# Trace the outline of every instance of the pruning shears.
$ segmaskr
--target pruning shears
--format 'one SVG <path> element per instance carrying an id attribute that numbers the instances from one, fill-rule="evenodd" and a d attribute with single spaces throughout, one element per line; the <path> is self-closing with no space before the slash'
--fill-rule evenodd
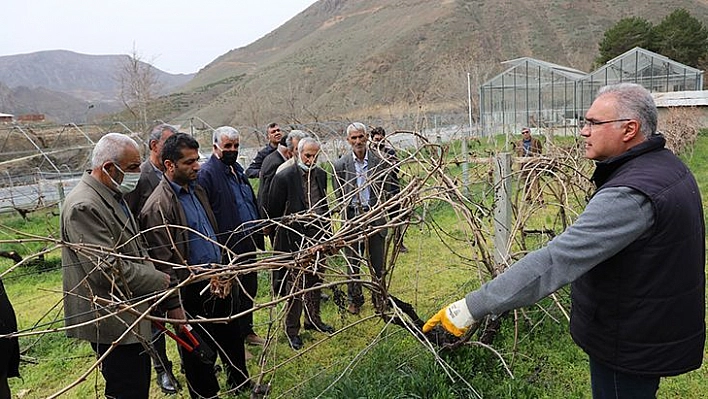
<path id="1" fill-rule="evenodd" d="M 157 321 L 153 321 L 153 324 L 170 337 L 176 341 L 176 343 L 190 353 L 197 357 L 202 363 L 211 364 L 215 361 L 216 356 L 213 350 L 206 344 L 203 341 L 190 325 L 179 325 L 179 334 L 176 334 L 170 330 L 162 323 Z"/>

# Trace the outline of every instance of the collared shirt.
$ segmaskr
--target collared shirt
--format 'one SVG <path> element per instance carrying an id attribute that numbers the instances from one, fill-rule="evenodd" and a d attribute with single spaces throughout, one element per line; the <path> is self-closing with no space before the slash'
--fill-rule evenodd
<path id="1" fill-rule="evenodd" d="M 151 167 L 152 167 L 155 174 L 158 178 L 158 180 L 162 180 L 164 174 L 162 170 L 161 170 L 157 167 L 151 162 L 150 163 Z"/>
<path id="2" fill-rule="evenodd" d="M 187 227 L 193 230 L 188 232 L 189 242 L 189 257 L 188 261 L 190 265 L 196 265 L 212 263 L 220 263 L 221 259 L 221 252 L 218 246 L 215 231 L 207 216 L 206 211 L 194 193 L 195 183 L 191 181 L 188 186 L 188 190 L 171 181 L 169 182 L 182 206 L 187 220 Z M 210 241 L 206 239 L 194 232 L 200 232 L 204 236 L 209 237 Z"/>
<path id="3" fill-rule="evenodd" d="M 243 230 L 247 230 L 249 227 L 253 227 L 253 224 L 245 225 L 248 222 L 259 219 L 259 216 L 256 205 L 253 199 L 253 193 L 251 188 L 246 179 L 246 176 L 232 167 L 230 167 L 231 173 L 228 174 L 228 184 L 234 196 L 236 204 L 237 211 L 239 215 L 239 219 L 244 223 Z"/>
<path id="4" fill-rule="evenodd" d="M 363 159 L 359 160 L 354 152 L 352 152 L 356 174 L 357 190 L 358 196 L 354 197 L 352 201 L 352 206 L 357 206 L 360 204 L 364 206 L 368 206 L 370 196 L 369 187 L 367 183 L 368 161 L 368 150 L 367 150 Z"/>

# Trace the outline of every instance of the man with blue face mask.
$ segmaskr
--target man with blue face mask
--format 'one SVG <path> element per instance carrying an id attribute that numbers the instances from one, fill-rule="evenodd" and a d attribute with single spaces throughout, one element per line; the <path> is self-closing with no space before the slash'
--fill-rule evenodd
<path id="1" fill-rule="evenodd" d="M 329 212 L 326 195 L 327 173 L 316 164 L 320 149 L 320 144 L 312 138 L 306 137 L 298 142 L 298 156 L 295 164 L 276 174 L 271 185 L 267 203 L 267 209 L 271 219 L 289 215 L 299 214 L 297 218 L 287 218 L 288 222 L 283 220 L 276 230 L 273 246 L 274 250 L 295 255 L 302 250 L 313 247 L 332 234 L 329 223 L 324 221 Z M 286 320 L 286 332 L 290 346 L 297 351 L 304 345 L 299 334 L 300 327 L 300 316 L 303 311 L 303 298 L 305 315 L 304 328 L 332 334 L 335 330 L 320 319 L 321 291 L 317 289 L 307 292 L 303 295 L 294 296 L 289 299 Z M 321 284 L 325 266 L 324 258 L 317 257 L 313 263 L 286 272 L 287 294 L 298 292 Z"/>
<path id="2" fill-rule="evenodd" d="M 62 265 L 65 321 L 68 336 L 88 341 L 97 355 L 102 358 L 101 372 L 105 379 L 105 396 L 120 398 L 149 398 L 150 358 L 144 347 L 152 335 L 150 322 L 145 319 L 138 322 L 138 316 L 130 312 L 116 313 L 115 303 L 131 306 L 139 315 L 148 312 L 148 303 L 138 301 L 168 287 L 169 275 L 158 271 L 148 259 L 145 243 L 139 235 L 140 231 L 123 198 L 123 194 L 132 190 L 139 177 L 140 157 L 137 144 L 130 138 L 120 133 L 108 133 L 99 140 L 92 153 L 92 168 L 66 197 L 61 214 L 61 240 L 68 244 L 62 247 Z"/>

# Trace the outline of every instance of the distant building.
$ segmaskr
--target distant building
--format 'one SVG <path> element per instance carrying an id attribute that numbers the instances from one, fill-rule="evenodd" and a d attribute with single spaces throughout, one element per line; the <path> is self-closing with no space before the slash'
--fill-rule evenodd
<path id="1" fill-rule="evenodd" d="M 18 116 L 17 120 L 20 122 L 42 122 L 46 119 L 45 118 L 44 114 L 26 114 Z"/>
<path id="2" fill-rule="evenodd" d="M 10 114 L 2 113 L 0 113 L 0 123 L 11 123 L 14 119 L 14 115 Z"/>
<path id="3" fill-rule="evenodd" d="M 687 115 L 693 118 L 703 127 L 708 126 L 708 91 L 702 90 L 694 91 L 681 91 L 657 93 L 652 93 L 659 112 L 659 117 L 660 121 L 666 117 L 671 111 L 679 109 Z"/>

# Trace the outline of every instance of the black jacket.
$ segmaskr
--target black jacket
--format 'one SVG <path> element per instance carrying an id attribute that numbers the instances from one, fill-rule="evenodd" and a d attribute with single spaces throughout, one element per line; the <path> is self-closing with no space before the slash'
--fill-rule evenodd
<path id="1" fill-rule="evenodd" d="M 266 156 L 262 164 L 259 176 L 259 184 L 257 197 L 259 214 L 262 219 L 267 219 L 268 217 L 266 208 L 267 198 L 269 194 L 269 190 L 274 177 L 279 166 L 285 162 L 282 155 L 278 151 L 274 151 L 267 156 Z"/>
<path id="2" fill-rule="evenodd" d="M 271 154 L 277 148 L 270 145 L 271 144 L 266 144 L 266 146 L 260 150 L 258 152 L 256 156 L 248 167 L 245 171 L 245 175 L 249 178 L 258 178 L 263 162 L 267 156 Z"/>
<path id="3" fill-rule="evenodd" d="M 317 239 L 326 236 L 330 229 L 328 225 L 314 215 L 327 216 L 329 212 L 326 195 L 327 177 L 326 172 L 318 167 L 312 169 L 310 173 L 317 183 L 317 187 L 320 191 L 319 196 L 324 199 L 313 209 L 309 209 L 306 194 L 303 189 L 303 173 L 296 163 L 274 176 L 269 192 L 267 206 L 267 211 L 272 218 L 296 214 L 300 214 L 297 221 L 290 219 L 280 219 L 281 226 L 276 227 L 275 239 L 273 246 L 276 251 L 295 252 L 301 249 L 303 245 L 303 236 Z M 305 213 L 310 213 L 311 217 L 303 218 Z"/>
<path id="4" fill-rule="evenodd" d="M 20 355 L 18 338 L 0 338 L 0 375 L 5 375 L 8 377 L 19 377 L 19 367 Z M 13 308 L 6 293 L 2 280 L 0 280 L 0 334 L 7 334 L 19 331 L 18 330 L 15 313 Z"/>

